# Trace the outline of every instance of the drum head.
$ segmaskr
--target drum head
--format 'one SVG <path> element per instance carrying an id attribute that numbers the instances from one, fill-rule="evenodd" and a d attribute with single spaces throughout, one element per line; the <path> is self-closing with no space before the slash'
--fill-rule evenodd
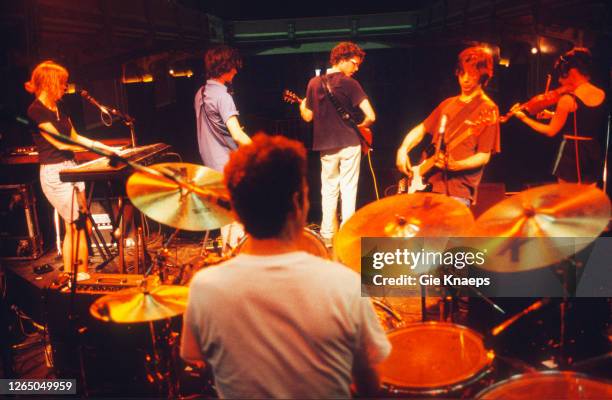
<path id="1" fill-rule="evenodd" d="M 297 245 L 299 249 L 306 252 L 326 259 L 330 259 L 330 254 L 323 241 L 317 233 L 305 227 L 301 236 L 297 240 Z M 235 254 L 240 254 L 244 246 L 250 239 L 248 235 L 245 235 L 234 251 Z"/>
<path id="2" fill-rule="evenodd" d="M 460 389 L 463 383 L 471 380 L 482 374 L 492 362 L 494 355 L 485 349 L 481 336 L 468 328 L 449 323 L 429 322 L 408 325 L 389 334 L 389 339 L 392 345 L 392 351 L 390 355 L 381 365 L 379 370 L 383 385 L 394 392 L 421 393 Z"/>
<path id="3" fill-rule="evenodd" d="M 571 372 L 547 371 L 542 372 L 518 375 L 494 385 L 479 393 L 476 398 L 482 400 L 502 399 L 506 400 L 535 399 L 554 399 L 559 400 L 568 399 L 591 399 L 595 400 L 612 399 L 612 382 L 594 379 L 584 375 Z"/>

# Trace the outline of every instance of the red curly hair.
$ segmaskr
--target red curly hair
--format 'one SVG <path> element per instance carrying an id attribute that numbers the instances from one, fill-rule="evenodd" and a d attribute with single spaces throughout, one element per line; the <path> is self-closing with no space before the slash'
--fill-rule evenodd
<path id="1" fill-rule="evenodd" d="M 42 62 L 36 66 L 32 72 L 30 80 L 24 84 L 25 90 L 34 94 L 37 98 L 41 92 L 46 91 L 52 101 L 57 101 L 65 94 L 65 88 L 69 75 L 67 69 L 51 60 L 47 60 Z"/>
<path id="2" fill-rule="evenodd" d="M 461 52 L 458 56 L 456 71 L 457 77 L 465 72 L 478 75 L 480 84 L 484 87 L 493 76 L 493 58 L 490 50 L 482 46 L 476 46 L 467 48 Z"/>

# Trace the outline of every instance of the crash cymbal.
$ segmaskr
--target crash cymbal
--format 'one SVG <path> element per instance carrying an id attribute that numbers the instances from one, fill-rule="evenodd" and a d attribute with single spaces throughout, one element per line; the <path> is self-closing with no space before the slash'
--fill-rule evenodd
<path id="1" fill-rule="evenodd" d="M 199 231 L 215 229 L 230 223 L 233 221 L 230 211 L 199 195 L 180 188 L 178 184 L 166 178 L 155 176 L 141 172 L 136 172 L 128 178 L 126 190 L 131 202 L 143 213 L 157 222 L 177 228 L 192 231 Z M 167 169 L 178 175 L 184 180 L 211 193 L 218 194 L 221 198 L 230 199 L 223 182 L 223 174 L 209 168 L 195 164 L 181 163 L 162 163 L 150 166 L 150 168 L 160 171 Z"/>
<path id="2" fill-rule="evenodd" d="M 482 268 L 498 272 L 515 272 L 529 270 L 551 265 L 583 249 L 598 237 L 608 224 L 610 217 L 610 201 L 605 193 L 594 186 L 570 183 L 561 183 L 542 186 L 523 191 L 499 203 L 488 210 L 477 219 L 471 235 L 485 238 L 482 244 L 488 251 L 487 262 Z M 536 240 L 524 240 L 524 238 L 541 238 Z"/>
<path id="3" fill-rule="evenodd" d="M 474 222 L 473 216 L 469 209 L 462 203 L 445 195 L 430 193 L 416 193 L 391 196 L 371 203 L 360 209 L 345 223 L 334 239 L 334 251 L 339 260 L 356 271 L 360 273 L 361 249 L 361 237 L 397 237 L 401 238 L 462 236 L 471 230 Z"/>
<path id="4" fill-rule="evenodd" d="M 90 307 L 90 313 L 96 318 L 107 322 L 128 323 L 133 323 L 153 321 L 161 319 L 170 318 L 183 313 L 186 308 L 189 289 L 183 286 L 178 286 L 162 285 L 149 290 L 142 288 L 132 288 L 119 291 L 102 297 L 96 300 Z"/>

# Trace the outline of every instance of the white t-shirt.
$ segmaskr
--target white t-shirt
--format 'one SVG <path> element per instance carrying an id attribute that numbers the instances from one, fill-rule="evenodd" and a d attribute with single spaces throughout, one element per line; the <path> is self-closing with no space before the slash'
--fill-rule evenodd
<path id="1" fill-rule="evenodd" d="M 379 363 L 388 356 L 391 346 L 378 321 L 370 300 L 361 296 L 359 275 L 345 266 L 302 252 L 294 252 L 270 256 L 257 256 L 242 254 L 222 264 L 202 270 L 195 275 L 191 283 L 188 305 L 185 313 L 180 355 L 187 360 L 204 360 L 211 365 L 219 396 L 226 398 L 326 398 L 350 396 L 351 371 L 354 357 L 359 354 L 373 364 Z"/>

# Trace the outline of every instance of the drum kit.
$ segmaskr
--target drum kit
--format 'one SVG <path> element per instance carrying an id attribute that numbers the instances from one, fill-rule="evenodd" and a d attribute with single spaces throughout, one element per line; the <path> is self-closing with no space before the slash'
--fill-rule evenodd
<path id="1" fill-rule="evenodd" d="M 607 226 L 610 216 L 610 202 L 607 196 L 595 187 L 577 184 L 554 184 L 526 190 L 498 203 L 476 219 L 465 205 L 447 196 L 429 193 L 406 194 L 391 196 L 369 204 L 356 212 L 343 226 L 334 239 L 333 248 L 334 258 L 360 273 L 361 237 L 448 237 L 467 236 L 499 238 L 492 246 L 505 246 L 508 239 L 526 237 L 581 237 L 579 244 L 571 251 L 530 248 L 527 252 L 540 255 L 531 259 L 526 254 L 522 263 L 495 262 L 496 272 L 510 273 L 538 269 L 558 262 L 592 243 Z M 490 372 L 497 356 L 493 350 L 486 347 L 483 335 L 467 327 L 447 321 L 425 321 L 407 324 L 385 298 L 372 298 L 375 309 L 393 347 L 391 354 L 380 366 L 381 383 L 387 394 L 403 396 L 445 396 L 460 393 Z M 136 172 L 127 181 L 127 193 L 133 204 L 151 219 L 178 229 L 201 231 L 218 228 L 234 220 L 221 174 L 202 166 L 180 163 L 167 163 L 151 166 L 157 173 Z M 90 312 L 95 318 L 112 323 L 150 323 L 153 344 L 153 360 L 161 360 L 178 341 L 169 333 L 162 337 L 156 334 L 153 322 L 181 315 L 186 309 L 188 290 L 187 286 L 164 285 L 149 277 L 140 288 L 123 290 L 100 298 L 91 305 Z M 485 399 L 534 397 L 539 398 L 612 398 L 612 383 L 598 380 L 574 372 L 534 371 L 499 382 L 478 394 L 478 398 Z M 300 240 L 300 248 L 317 256 L 332 258 L 319 236 L 313 230 L 305 229 Z M 544 302 L 540 301 L 486 335 L 496 335 L 522 316 L 538 309 Z M 164 379 L 178 379 L 170 372 L 174 365 L 159 366 L 158 376 Z M 168 384 L 170 395 L 175 396 L 179 390 L 177 381 Z M 239 254 L 243 245 L 249 240 L 248 235 L 233 253 Z"/>

